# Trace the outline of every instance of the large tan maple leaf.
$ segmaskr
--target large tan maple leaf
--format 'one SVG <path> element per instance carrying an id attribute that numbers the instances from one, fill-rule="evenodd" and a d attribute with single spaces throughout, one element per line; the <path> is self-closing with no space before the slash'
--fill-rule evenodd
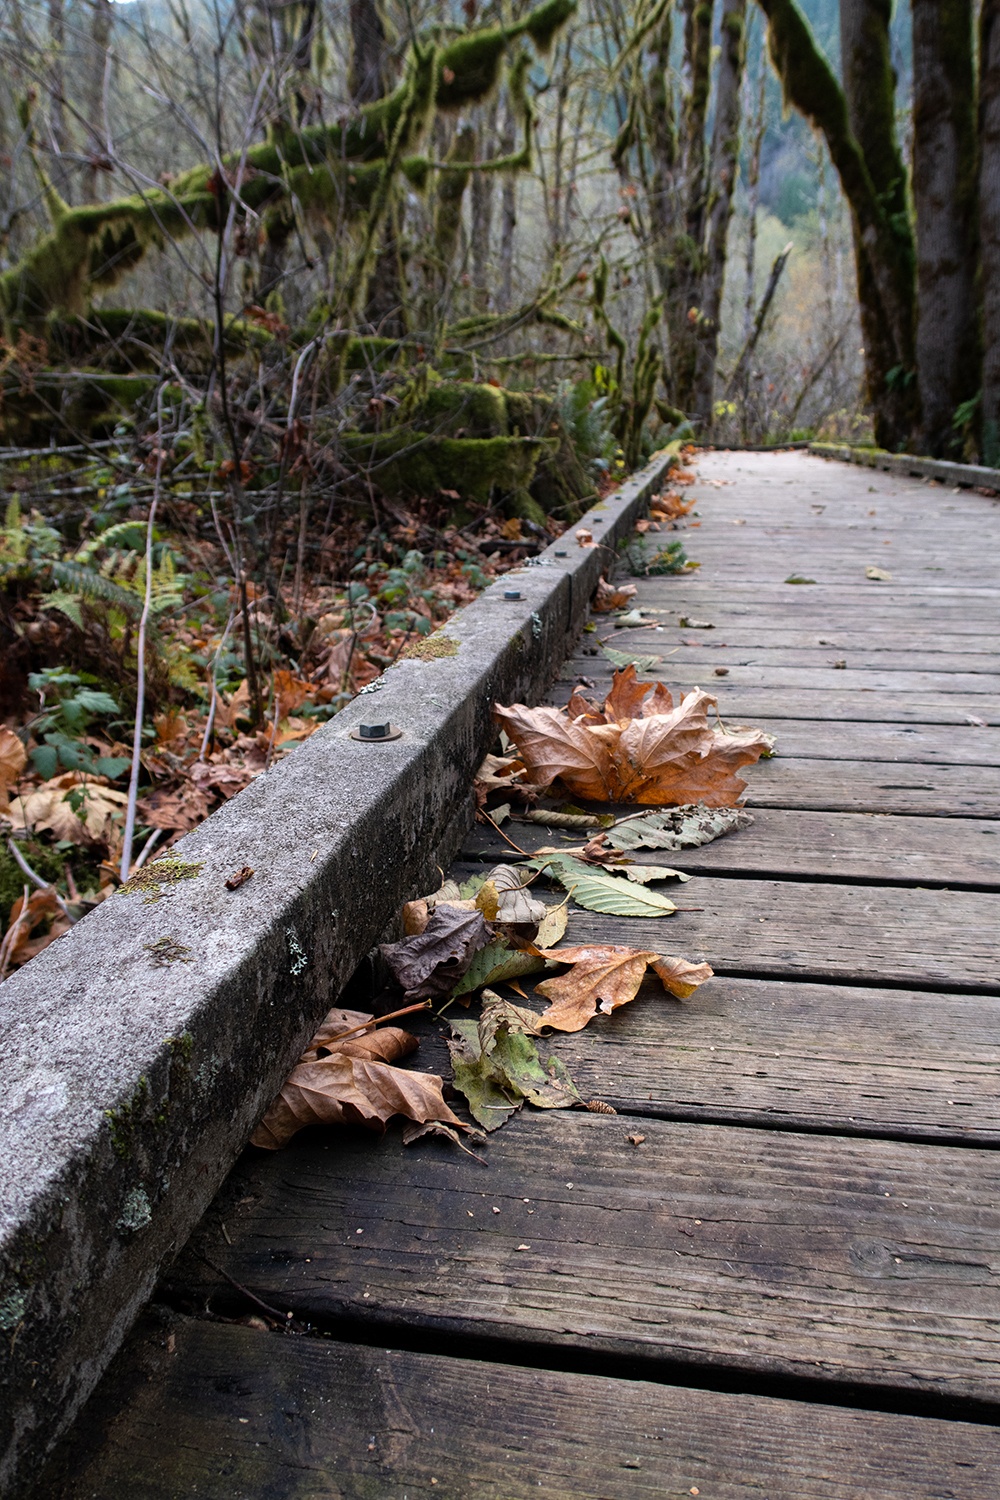
<path id="1" fill-rule="evenodd" d="M 677 805 L 700 802 L 710 807 L 737 806 L 748 785 L 736 772 L 773 748 L 773 739 L 760 730 L 741 726 L 729 730 L 709 721 L 709 711 L 717 708 L 717 700 L 699 687 L 685 694 L 677 705 L 663 684 L 640 683 L 633 665 L 615 673 L 611 690 L 600 707 L 576 691 L 565 708 L 496 705 L 496 716 L 515 745 L 533 783 L 550 783 L 558 779 L 568 793 L 587 800 L 648 805 Z"/>

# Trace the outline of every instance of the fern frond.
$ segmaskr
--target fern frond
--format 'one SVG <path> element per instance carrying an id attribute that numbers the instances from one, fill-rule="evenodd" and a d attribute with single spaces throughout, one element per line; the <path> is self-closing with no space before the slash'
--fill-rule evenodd
<path id="1" fill-rule="evenodd" d="M 142 598 L 132 591 L 105 577 L 101 573 L 72 561 L 52 562 L 51 569 L 53 578 L 67 589 L 86 598 L 95 599 L 118 608 L 131 617 L 138 618 L 142 611 Z"/>

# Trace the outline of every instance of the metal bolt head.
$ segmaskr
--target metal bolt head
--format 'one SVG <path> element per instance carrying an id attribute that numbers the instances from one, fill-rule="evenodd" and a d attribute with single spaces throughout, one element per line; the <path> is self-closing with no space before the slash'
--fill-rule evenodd
<path id="1" fill-rule="evenodd" d="M 504 601 L 519 601 L 522 597 L 521 590 L 509 589 L 504 591 Z"/>
<path id="2" fill-rule="evenodd" d="M 365 742 L 381 742 L 399 739 L 403 732 L 398 726 L 388 722 L 365 722 L 350 732 L 350 737 L 355 740 Z"/>
<path id="3" fill-rule="evenodd" d="M 565 558 L 568 554 L 565 549 L 557 549 L 554 555 L 558 558 Z"/>

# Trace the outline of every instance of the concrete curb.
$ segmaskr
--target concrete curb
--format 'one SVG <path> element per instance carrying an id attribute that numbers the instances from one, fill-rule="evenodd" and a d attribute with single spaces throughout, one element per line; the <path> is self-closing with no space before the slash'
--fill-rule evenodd
<path id="1" fill-rule="evenodd" d="M 537 696 L 557 673 L 584 622 L 598 577 L 672 462 L 663 455 L 583 518 L 599 548 L 581 549 L 572 530 L 527 567 L 506 575 L 441 627 L 454 652 L 435 659 L 400 661 L 290 757 L 262 776 L 170 851 L 201 870 L 164 888 L 161 900 L 118 893 L 2 986 L 4 1046 L 0 1069 L 0 1330 L 10 1349 L 0 1379 L 0 1494 L 25 1488 L 38 1462 L 79 1410 L 153 1290 L 162 1265 L 184 1244 L 318 1020 L 406 899 L 435 882 L 435 866 L 448 863 L 472 821 L 471 776 L 493 737 L 491 704 Z M 372 717 L 399 724 L 404 734 L 392 743 L 358 744 L 349 732 Z M 239 890 L 227 891 L 224 878 L 246 864 L 256 872 Z"/>
<path id="2" fill-rule="evenodd" d="M 825 458 L 838 460 L 885 471 L 902 476 L 935 479 L 951 486 L 980 487 L 1000 492 L 1000 470 L 986 467 L 892 453 L 879 449 L 856 448 L 846 445 L 813 442 L 808 445 L 810 452 Z"/>

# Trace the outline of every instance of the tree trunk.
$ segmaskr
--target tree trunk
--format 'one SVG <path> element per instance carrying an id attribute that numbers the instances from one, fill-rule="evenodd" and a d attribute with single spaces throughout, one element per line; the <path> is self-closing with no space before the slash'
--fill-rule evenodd
<path id="1" fill-rule="evenodd" d="M 708 230 L 697 333 L 696 365 L 691 404 L 693 413 L 707 433 L 711 431 L 714 413 L 715 372 L 725 277 L 728 235 L 739 160 L 741 113 L 741 89 L 745 59 L 746 0 L 724 0 L 721 27 L 721 52 L 718 66 L 710 177 L 712 194 L 708 206 Z"/>
<path id="2" fill-rule="evenodd" d="M 850 126 L 861 148 L 872 182 L 888 214 L 898 223 L 908 223 L 907 176 L 897 140 L 895 116 L 895 76 L 891 61 L 889 28 L 893 0 L 842 0 L 840 8 L 842 67 Z M 861 325 L 864 343 L 867 396 L 874 415 L 876 442 L 894 451 L 911 441 L 919 420 L 915 342 L 907 358 L 887 316 L 879 295 L 877 280 L 856 215 L 852 218 Z"/>
<path id="3" fill-rule="evenodd" d="M 491 308 L 490 262 L 493 222 L 495 174 L 490 172 L 479 172 L 474 174 L 471 190 L 471 216 L 470 239 L 472 274 L 472 300 L 474 311 L 487 312 Z M 478 160 L 487 160 L 496 153 L 496 105 L 495 100 L 483 113 L 483 119 Z"/>
<path id="4" fill-rule="evenodd" d="M 66 202 L 71 202 L 70 177 L 64 158 L 69 142 L 66 124 L 65 77 L 65 11 L 64 0 L 48 0 L 48 39 L 51 52 L 48 74 L 50 98 L 50 132 L 54 158 L 50 175 L 55 188 Z"/>
<path id="5" fill-rule="evenodd" d="M 352 101 L 357 105 L 373 103 L 384 96 L 388 86 L 387 38 L 377 0 L 351 0 L 349 9 L 352 41 L 352 55 L 349 79 Z M 403 310 L 403 288 L 398 235 L 398 212 L 394 203 L 386 217 L 383 238 L 365 296 L 364 322 L 373 330 L 385 337 L 402 338 L 406 331 Z"/>
<path id="6" fill-rule="evenodd" d="M 976 294 L 977 238 L 976 209 L 976 159 L 972 0 L 912 0 L 914 79 L 913 189 L 917 224 L 917 364 L 923 419 L 923 448 L 933 456 L 961 456 L 961 437 L 954 426 L 956 409 L 974 398 L 979 388 L 979 341 Z"/>
<path id="7" fill-rule="evenodd" d="M 979 97 L 980 119 L 979 227 L 982 295 L 982 326 L 983 338 L 982 461 L 991 466 L 1000 466 L 1000 0 L 983 0 L 980 24 L 980 80 Z"/>
<path id="8" fill-rule="evenodd" d="M 83 175 L 83 202 L 90 203 L 99 201 L 98 173 L 107 168 L 104 99 L 105 78 L 111 31 L 112 6 L 109 0 L 92 0 L 92 18 L 83 106 L 88 133 L 86 145 L 87 161 Z"/>
<path id="9" fill-rule="evenodd" d="M 349 79 L 351 98 L 355 104 L 372 103 L 384 96 L 388 85 L 386 74 L 386 34 L 376 0 L 350 0 L 349 8 L 352 42 L 352 55 Z"/>
<path id="10" fill-rule="evenodd" d="M 712 5 L 701 0 L 685 0 L 685 53 L 688 88 L 683 120 L 682 162 L 684 201 L 681 212 L 671 226 L 668 259 L 673 284 L 666 296 L 665 307 L 671 342 L 671 403 L 687 413 L 692 406 L 698 343 L 697 325 L 703 268 L 704 231 L 707 188 L 705 165 L 705 128 L 710 84 Z"/>
<path id="11" fill-rule="evenodd" d="M 760 194 L 760 173 L 763 142 L 766 132 L 766 83 L 767 79 L 766 52 L 761 50 L 759 76 L 756 82 L 756 103 L 752 102 L 751 92 L 748 87 L 746 109 L 747 117 L 752 123 L 747 179 L 747 202 L 748 230 L 745 267 L 745 286 L 743 332 L 744 343 L 750 337 L 756 303 L 756 258 L 758 227 L 757 219 Z"/>
<path id="12" fill-rule="evenodd" d="M 500 265 L 498 311 L 509 311 L 513 304 L 513 276 L 514 242 L 517 223 L 517 201 L 518 173 L 509 172 L 504 175 L 502 194 L 501 225 L 499 255 Z M 503 132 L 500 141 L 500 154 L 505 157 L 513 153 L 516 139 L 517 120 L 512 101 L 508 98 Z"/>
<path id="13" fill-rule="evenodd" d="M 888 0 L 841 0 L 841 15 L 850 37 L 867 37 L 863 46 L 852 43 L 842 49 L 851 96 L 851 106 L 794 0 L 757 0 L 769 20 L 769 48 L 787 99 L 823 134 L 852 212 L 859 295 L 865 344 L 866 378 L 878 442 L 894 450 L 912 440 L 918 428 L 919 404 L 916 388 L 914 251 L 908 216 L 893 213 L 885 189 L 895 153 L 893 122 L 894 85 L 887 36 Z M 869 139 L 878 182 L 869 167 L 865 145 L 854 132 L 851 109 L 860 129 Z"/>

